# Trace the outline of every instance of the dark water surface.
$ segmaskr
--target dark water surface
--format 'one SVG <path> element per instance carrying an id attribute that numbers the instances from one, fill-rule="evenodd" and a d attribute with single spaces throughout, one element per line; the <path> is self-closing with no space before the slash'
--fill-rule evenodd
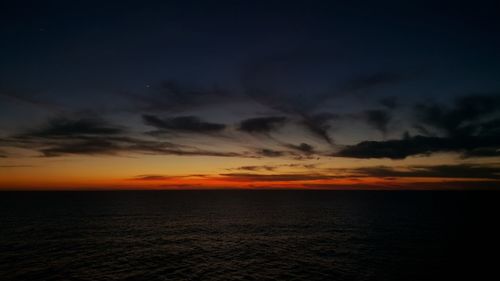
<path id="1" fill-rule="evenodd" d="M 500 256 L 496 250 L 500 192 L 422 192 L 304 191 L 151 191 L 144 192 L 0 192 L 0 280 L 428 280 L 440 278 L 470 277 L 476 280 L 486 280 L 486 275 L 495 271 Z"/>

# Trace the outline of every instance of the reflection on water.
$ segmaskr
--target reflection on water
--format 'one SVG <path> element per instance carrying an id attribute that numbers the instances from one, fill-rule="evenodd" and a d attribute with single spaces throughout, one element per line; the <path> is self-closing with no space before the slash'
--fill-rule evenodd
<path id="1" fill-rule="evenodd" d="M 167 191 L 163 192 L 37 192 L 0 193 L 0 280 L 356 280 L 428 280 L 432 278 L 484 273 L 489 269 L 490 262 L 485 256 L 496 237 L 492 229 L 498 210 L 498 192 L 400 192 L 280 191 Z"/>

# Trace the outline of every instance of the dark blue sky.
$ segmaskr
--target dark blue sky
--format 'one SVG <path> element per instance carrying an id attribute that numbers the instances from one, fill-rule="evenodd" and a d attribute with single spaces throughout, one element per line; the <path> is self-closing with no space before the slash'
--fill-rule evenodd
<path id="1" fill-rule="evenodd" d="M 379 1 L 283 1 L 25 1 L 10 1 L 2 4 L 1 31 L 2 39 L 0 76 L 3 87 L 52 92 L 56 95 L 78 96 L 88 92 L 101 93 L 123 90 L 141 90 L 146 85 L 152 85 L 164 80 L 174 79 L 189 83 L 216 84 L 239 86 L 243 68 L 250 64 L 281 64 L 273 67 L 288 68 L 280 79 L 297 79 L 313 91 L 334 89 L 347 80 L 380 72 L 396 73 L 416 79 L 421 80 L 416 89 L 413 85 L 398 94 L 407 95 L 437 94 L 446 95 L 461 91 L 486 91 L 498 88 L 497 76 L 500 72 L 498 4 L 473 1 L 466 3 L 426 1 L 397 1 L 383 3 Z"/>

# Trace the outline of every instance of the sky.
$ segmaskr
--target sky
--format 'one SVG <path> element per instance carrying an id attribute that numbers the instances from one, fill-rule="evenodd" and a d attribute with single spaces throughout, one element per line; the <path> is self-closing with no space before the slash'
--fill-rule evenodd
<path id="1" fill-rule="evenodd" d="M 500 1 L 227 1 L 1 1 L 0 6 L 0 175 L 0 190 L 103 189 L 208 189 L 231 188 L 268 189 L 500 189 Z"/>

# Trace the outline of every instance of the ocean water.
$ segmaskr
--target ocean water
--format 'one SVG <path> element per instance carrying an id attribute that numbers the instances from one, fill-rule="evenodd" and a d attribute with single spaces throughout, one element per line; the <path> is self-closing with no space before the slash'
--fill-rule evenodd
<path id="1" fill-rule="evenodd" d="M 138 192 L 0 192 L 0 280 L 426 280 L 468 277 L 479 280 L 496 271 L 499 253 L 496 248 L 498 235 L 500 193 L 492 192 L 324 191 L 149 191 Z"/>

